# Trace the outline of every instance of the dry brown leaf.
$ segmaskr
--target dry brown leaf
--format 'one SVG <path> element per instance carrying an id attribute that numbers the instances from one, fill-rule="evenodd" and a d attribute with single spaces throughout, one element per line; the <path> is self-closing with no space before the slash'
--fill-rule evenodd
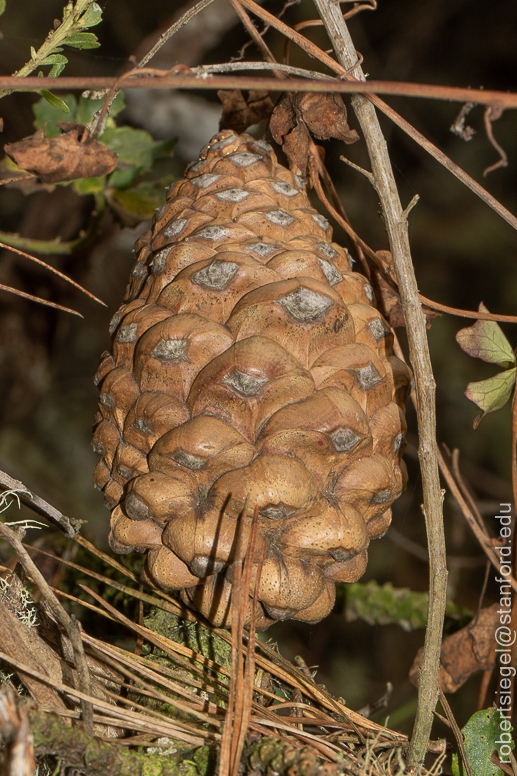
<path id="1" fill-rule="evenodd" d="M 271 116 L 274 106 L 268 91 L 262 90 L 250 90 L 246 98 L 240 89 L 236 89 L 231 91 L 219 90 L 217 94 L 223 106 L 223 113 L 220 124 L 221 129 L 232 129 L 238 133 L 242 133 L 250 127 Z"/>
<path id="2" fill-rule="evenodd" d="M 499 616 L 497 611 L 500 604 L 494 604 L 490 607 L 482 609 L 474 619 L 468 625 L 444 640 L 441 648 L 440 665 L 438 677 L 440 686 L 443 692 L 452 693 L 459 689 L 475 671 L 488 670 L 494 667 L 494 659 L 491 653 L 495 631 Z M 419 673 L 423 649 L 420 649 L 411 668 L 409 676 L 410 680 L 414 685 L 418 687 Z"/>
<path id="3" fill-rule="evenodd" d="M 286 94 L 279 102 L 271 115 L 270 128 L 274 138 L 283 148 L 294 172 L 305 175 L 308 161 L 310 134 L 321 140 L 333 138 L 339 139 L 348 144 L 356 142 L 359 138 L 357 132 L 348 126 L 346 108 L 341 96 L 336 94 L 321 94 L 303 93 L 301 94 Z"/>
<path id="4" fill-rule="evenodd" d="M 5 152 L 21 169 L 34 173 L 45 183 L 53 183 L 110 174 L 116 166 L 118 157 L 104 145 L 91 138 L 85 126 L 71 122 L 59 122 L 58 126 L 62 133 L 57 137 L 45 138 L 43 127 L 34 134 L 15 143 L 6 145 Z"/>

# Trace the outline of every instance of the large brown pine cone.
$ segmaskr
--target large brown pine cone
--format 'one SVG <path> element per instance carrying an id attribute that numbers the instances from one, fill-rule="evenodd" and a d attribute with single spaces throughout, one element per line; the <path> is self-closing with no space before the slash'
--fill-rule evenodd
<path id="1" fill-rule="evenodd" d="M 412 373 L 392 352 L 392 332 L 374 305 L 373 290 L 362 275 L 352 272 L 348 252 L 331 241 L 331 226 L 310 204 L 302 181 L 279 164 L 269 144 L 225 130 L 213 138 L 183 179 L 170 188 L 166 203 L 157 210 L 152 229 L 136 243 L 137 258 L 124 304 L 112 319 L 113 354 L 105 353 L 99 369 L 100 407 L 93 445 L 102 457 L 94 476 L 112 512 L 110 542 L 116 552 L 147 551 L 147 579 L 167 590 L 181 590 L 182 599 L 218 625 L 227 626 L 238 525 L 247 537 L 254 507 L 259 505 L 259 534 L 265 543 L 265 557 L 259 583 L 259 629 L 288 617 L 314 623 L 329 614 L 335 598 L 335 581 L 355 582 L 365 571 L 369 540 L 383 535 L 391 522 L 390 506 L 404 488 L 406 476 L 401 456 L 406 428 L 403 407 Z"/>

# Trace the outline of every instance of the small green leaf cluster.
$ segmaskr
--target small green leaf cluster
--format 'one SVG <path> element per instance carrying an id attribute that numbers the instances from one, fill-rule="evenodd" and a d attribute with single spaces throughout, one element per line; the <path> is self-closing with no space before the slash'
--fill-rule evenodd
<path id="1" fill-rule="evenodd" d="M 151 217 L 164 198 L 164 188 L 172 183 L 172 176 L 155 180 L 134 181 L 137 177 L 149 173 L 157 162 L 171 158 L 175 141 L 155 141 L 147 131 L 126 126 L 117 126 L 114 119 L 124 108 L 123 95 L 120 91 L 111 106 L 111 116 L 108 120 L 104 131 L 97 139 L 118 155 L 118 163 L 116 169 L 108 176 L 81 179 L 71 182 L 78 194 L 85 195 L 92 194 L 105 196 L 109 204 L 125 223 L 134 224 Z M 78 100 L 72 95 L 65 95 L 63 101 L 66 105 L 71 120 L 81 124 L 88 124 L 101 107 L 104 99 L 87 99 L 82 96 Z M 42 99 L 33 105 L 35 117 L 34 126 L 38 129 L 45 128 L 45 136 L 51 137 L 59 134 L 58 122 L 63 118 L 59 108 Z"/>
<path id="2" fill-rule="evenodd" d="M 456 334 L 456 339 L 462 349 L 471 356 L 504 367 L 505 371 L 500 372 L 492 377 L 482 381 L 468 383 L 465 395 L 481 409 L 482 413 L 474 422 L 475 429 L 484 416 L 501 408 L 506 404 L 512 393 L 515 384 L 517 371 L 515 364 L 516 360 L 514 351 L 500 327 L 495 321 L 485 320 L 479 320 L 472 326 L 461 330 Z M 485 306 L 481 303 L 479 308 L 480 312 L 488 312 Z"/>
<path id="3" fill-rule="evenodd" d="M 97 36 L 88 30 L 102 21 L 102 9 L 95 0 L 69 0 L 63 11 L 62 21 L 55 29 L 50 31 L 41 47 L 37 50 L 31 47 L 31 58 L 21 69 L 13 74 L 17 77 L 24 78 L 39 68 L 49 66 L 51 70 L 47 73 L 51 77 L 58 77 L 62 72 L 69 61 L 63 52 L 63 46 L 78 49 L 92 49 L 100 46 Z M 60 108 L 65 114 L 69 112 L 65 102 L 47 90 L 41 90 L 40 94 L 54 106 Z M 0 97 L 7 95 L 9 90 L 0 91 Z M 5 8 L 5 1 L 0 8 L 0 15 Z M 44 72 L 40 70 L 38 74 L 43 76 Z"/>
<path id="4" fill-rule="evenodd" d="M 469 762 L 473 776 L 504 776 L 503 772 L 492 760 L 492 754 L 499 749 L 498 742 L 501 737 L 501 723 L 502 719 L 501 712 L 492 707 L 475 713 L 468 721 L 462 730 L 464 737 L 464 744 L 465 752 Z M 452 770 L 454 776 L 466 776 L 467 771 L 457 755 L 452 756 Z M 512 741 L 511 749 L 515 748 Z M 510 733 L 514 730 L 510 727 Z"/>

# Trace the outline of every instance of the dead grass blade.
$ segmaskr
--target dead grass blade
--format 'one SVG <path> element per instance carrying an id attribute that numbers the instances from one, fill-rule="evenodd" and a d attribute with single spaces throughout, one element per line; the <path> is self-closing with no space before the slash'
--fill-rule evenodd
<path id="1" fill-rule="evenodd" d="M 81 701 L 89 703 L 96 709 L 101 709 L 107 717 L 117 719 L 124 722 L 124 727 L 132 727 L 161 736 L 176 738 L 194 746 L 201 746 L 207 736 L 198 731 L 196 737 L 184 732 L 179 721 L 171 722 L 164 716 L 159 714 L 154 715 L 148 708 L 145 716 L 141 714 L 112 705 L 106 702 L 49 678 L 33 668 L 1 652 L 0 659 L 22 672 L 28 674 L 41 681 L 50 684 L 58 691 Z"/>

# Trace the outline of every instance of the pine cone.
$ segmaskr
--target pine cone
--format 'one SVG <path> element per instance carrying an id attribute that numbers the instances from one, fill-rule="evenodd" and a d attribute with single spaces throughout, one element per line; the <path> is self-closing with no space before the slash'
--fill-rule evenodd
<path id="1" fill-rule="evenodd" d="M 100 408 L 93 446 L 101 456 L 94 478 L 112 512 L 110 542 L 114 552 L 148 551 L 145 575 L 151 583 L 169 590 L 180 590 L 182 598 L 219 626 L 227 626 L 238 525 L 247 537 L 255 505 L 259 510 L 259 534 L 266 547 L 258 588 L 260 630 L 283 618 L 317 622 L 329 613 L 335 599 L 335 581 L 354 582 L 365 572 L 369 540 L 383 535 L 391 522 L 390 506 L 405 487 L 406 473 L 401 457 L 406 429 L 403 408 L 411 377 L 409 369 L 392 354 L 392 332 L 374 305 L 372 288 L 362 275 L 352 272 L 348 252 L 331 241 L 331 226 L 310 204 L 302 181 L 279 164 L 268 143 L 226 130 L 215 136 L 183 178 L 169 189 L 166 203 L 157 210 L 152 230 L 136 243 L 137 258 L 123 306 L 112 320 L 113 352 L 104 354 L 97 377 L 100 388 Z"/>

